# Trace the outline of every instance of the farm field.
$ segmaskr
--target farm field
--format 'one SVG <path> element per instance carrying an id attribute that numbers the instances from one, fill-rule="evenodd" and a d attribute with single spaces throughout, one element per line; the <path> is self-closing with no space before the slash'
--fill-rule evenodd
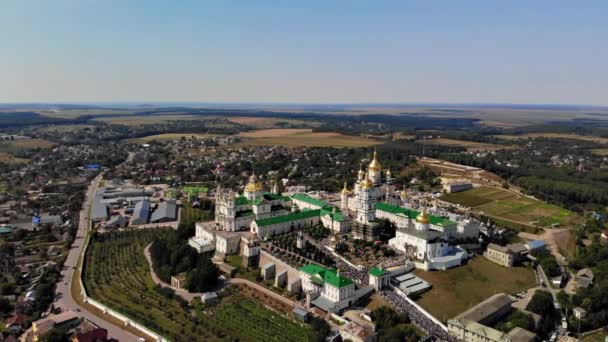
<path id="1" fill-rule="evenodd" d="M 212 138 L 218 135 L 210 134 L 186 133 L 166 133 L 164 134 L 159 134 L 147 136 L 139 138 L 125 140 L 126 142 L 135 143 L 145 143 L 154 140 L 158 141 L 177 140 L 181 139 L 183 137 L 186 139 L 190 139 L 193 137 L 197 139 L 201 139 Z"/>
<path id="2" fill-rule="evenodd" d="M 524 196 L 519 195 L 503 189 L 488 187 L 481 187 L 461 192 L 443 195 L 442 199 L 450 202 L 472 207 L 474 211 L 499 220 L 504 224 L 510 225 L 517 230 L 521 230 L 525 227 L 529 227 L 532 233 L 536 233 L 534 227 L 551 228 L 553 225 L 567 228 L 574 226 L 582 222 L 582 218 L 576 214 L 566 209 Z"/>
<path id="3" fill-rule="evenodd" d="M 216 118 L 212 116 L 186 115 L 164 115 L 138 115 L 120 116 L 116 116 L 98 117 L 93 119 L 93 121 L 97 121 L 115 125 L 138 126 L 136 125 L 153 124 L 173 121 L 186 120 L 190 121 L 199 120 L 204 120 Z"/>
<path id="4" fill-rule="evenodd" d="M 241 133 L 238 135 L 249 140 L 239 143 L 239 145 L 260 146 L 272 146 L 276 145 L 283 146 L 317 146 L 322 147 L 326 146 L 339 147 L 365 147 L 380 144 L 382 142 L 362 137 L 341 135 L 340 133 L 328 132 L 313 132 L 312 129 L 267 129 L 263 130 L 258 130 Z"/>
<path id="5" fill-rule="evenodd" d="M 57 132 L 61 133 L 68 132 L 80 129 L 84 129 L 87 128 L 92 129 L 96 127 L 95 125 L 81 124 L 69 124 L 65 125 L 54 125 L 42 128 L 40 128 L 41 131 L 48 132 Z"/>
<path id="6" fill-rule="evenodd" d="M 427 272 L 419 270 L 415 271 L 416 275 L 432 284 L 432 289 L 422 295 L 416 302 L 440 320 L 445 321 L 464 311 L 474 305 L 497 293 L 503 292 L 509 294 L 515 293 L 531 287 L 536 286 L 536 279 L 532 269 L 522 267 L 506 268 L 493 263 L 480 256 L 471 260 L 465 265 L 450 269 L 446 271 L 439 271 Z"/>
<path id="7" fill-rule="evenodd" d="M 495 137 L 510 140 L 522 139 L 543 137 L 546 138 L 552 138 L 575 139 L 580 140 L 591 141 L 599 143 L 608 143 L 608 138 L 599 137 L 574 134 L 560 133 L 526 133 L 528 134 L 516 135 L 495 135 Z"/>
<path id="8" fill-rule="evenodd" d="M 469 141 L 450 139 L 440 138 L 438 139 L 430 139 L 425 141 L 429 144 L 441 145 L 450 146 L 457 146 L 465 148 L 469 152 L 475 152 L 492 151 L 496 150 L 513 148 L 513 146 L 498 145 L 494 144 L 484 143 Z"/>
<path id="9" fill-rule="evenodd" d="M 591 150 L 592 153 L 598 155 L 603 156 L 607 156 L 608 154 L 608 148 L 603 148 L 601 149 L 595 149 Z"/>
<path id="10" fill-rule="evenodd" d="M 14 140 L 6 140 L 0 141 L 0 149 L 4 150 L 5 146 L 7 148 L 19 150 L 38 148 L 48 148 L 56 145 L 54 142 L 46 140 L 40 139 L 18 139 Z"/>
<path id="11" fill-rule="evenodd" d="M 228 121 L 240 124 L 258 129 L 263 129 L 278 128 L 290 125 L 294 126 L 309 127 L 317 127 L 321 125 L 321 123 L 316 121 L 311 121 L 295 119 L 280 118 L 264 117 L 227 117 Z"/>
<path id="12" fill-rule="evenodd" d="M 270 341 L 300 340 L 305 341 L 312 335 L 312 329 L 307 325 L 301 324 L 266 308 L 259 301 L 234 293 L 222 298 L 221 302 L 204 312 L 197 307 L 194 318 L 190 309 L 181 299 L 166 297 L 156 290 L 149 272 L 149 267 L 142 250 L 155 238 L 164 236 L 164 229 L 147 229 L 116 232 L 94 236 L 86 254 L 84 274 L 84 283 L 89 296 L 119 311 L 173 341 L 219 341 L 225 339 L 247 341 L 265 340 Z"/>
<path id="13" fill-rule="evenodd" d="M 29 162 L 29 159 L 16 157 L 8 153 L 4 152 L 0 152 L 0 163 L 10 164 L 14 164 L 25 163 Z"/>

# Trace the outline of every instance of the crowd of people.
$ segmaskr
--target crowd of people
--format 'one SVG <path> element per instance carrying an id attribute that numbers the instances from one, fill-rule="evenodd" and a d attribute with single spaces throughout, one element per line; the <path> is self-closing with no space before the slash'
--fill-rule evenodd
<path id="1" fill-rule="evenodd" d="M 444 341 L 457 341 L 454 337 L 450 336 L 442 327 L 428 317 L 393 290 L 384 290 L 379 293 L 386 301 L 398 311 L 407 313 L 413 324 L 423 331 L 428 334 L 431 340 Z M 340 274 L 353 280 L 357 283 L 367 285 L 369 281 L 368 270 L 364 269 L 360 270 L 350 265 L 334 255 L 332 255 L 334 261 L 337 268 L 340 269 Z M 381 266 L 385 268 L 393 266 L 402 265 L 408 262 L 407 256 L 399 256 L 394 258 L 394 262 L 386 263 Z M 319 244 L 311 239 L 307 241 L 316 245 Z M 318 247 L 323 247 L 320 243 Z"/>
<path id="2" fill-rule="evenodd" d="M 401 312 L 407 313 L 412 323 L 414 323 L 418 328 L 422 330 L 430 336 L 434 337 L 437 341 L 458 341 L 450 335 L 436 323 L 433 321 L 393 290 L 384 290 L 379 293 L 383 298 L 397 310 Z"/>

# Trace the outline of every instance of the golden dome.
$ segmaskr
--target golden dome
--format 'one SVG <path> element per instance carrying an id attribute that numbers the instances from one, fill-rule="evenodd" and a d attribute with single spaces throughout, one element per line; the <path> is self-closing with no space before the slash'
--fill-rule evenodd
<path id="1" fill-rule="evenodd" d="M 405 190 L 402 190 L 400 194 L 400 197 L 403 199 L 408 198 L 408 195 Z"/>
<path id="2" fill-rule="evenodd" d="M 373 183 L 372 182 L 367 176 L 367 174 L 365 174 L 365 178 L 364 179 L 361 183 L 361 188 L 364 189 L 369 189 L 373 187 Z"/>
<path id="3" fill-rule="evenodd" d="M 389 168 L 386 172 L 386 176 L 389 177 L 392 175 L 391 171 Z"/>
<path id="4" fill-rule="evenodd" d="M 248 184 L 245 187 L 245 191 L 251 193 L 256 192 L 263 191 L 263 185 L 259 182 L 255 173 L 251 173 L 253 174 L 250 176 Z"/>
<path id="5" fill-rule="evenodd" d="M 350 194 L 349 193 L 349 191 L 347 187 L 347 183 L 345 182 L 344 181 L 344 186 L 341 192 L 341 194 L 346 195 Z"/>
<path id="6" fill-rule="evenodd" d="M 426 215 L 426 210 L 423 208 L 420 214 L 416 217 L 416 221 L 419 223 L 424 224 L 429 224 L 429 218 L 427 214 Z"/>
<path id="7" fill-rule="evenodd" d="M 370 165 L 369 163 L 368 170 L 372 171 L 381 171 L 382 166 L 381 165 L 377 158 L 377 153 L 375 149 L 374 150 L 372 163 L 371 161 Z"/>
<path id="8" fill-rule="evenodd" d="M 358 172 L 359 175 L 362 176 L 363 176 L 365 172 L 363 168 L 363 164 L 361 162 L 360 164 L 360 168 Z"/>

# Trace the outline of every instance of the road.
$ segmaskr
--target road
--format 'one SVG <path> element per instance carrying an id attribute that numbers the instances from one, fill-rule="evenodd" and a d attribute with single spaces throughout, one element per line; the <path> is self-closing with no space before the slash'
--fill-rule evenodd
<path id="1" fill-rule="evenodd" d="M 88 213 L 95 193 L 103 176 L 99 174 L 91 183 L 87 191 L 80 216 L 76 237 L 72 245 L 65 262 L 64 267 L 61 273 L 62 277 L 56 288 L 56 299 L 55 306 L 67 310 L 71 310 L 97 325 L 107 330 L 110 336 L 124 342 L 129 341 L 137 341 L 139 337 L 126 330 L 97 316 L 78 304 L 72 296 L 71 289 L 71 284 L 75 268 L 76 268 L 80 254 L 83 249 L 89 223 Z"/>

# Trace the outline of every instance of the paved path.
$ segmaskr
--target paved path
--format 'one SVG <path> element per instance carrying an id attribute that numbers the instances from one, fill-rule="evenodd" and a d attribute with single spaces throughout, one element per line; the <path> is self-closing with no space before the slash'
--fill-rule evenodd
<path id="1" fill-rule="evenodd" d="M 72 296 L 71 289 L 71 284 L 74 271 L 77 265 L 80 254 L 83 248 L 87 232 L 89 219 L 88 214 L 92 199 L 101 179 L 102 175 L 98 175 L 91 183 L 87 191 L 82 210 L 80 214 L 79 224 L 76 236 L 66 259 L 63 270 L 61 272 L 62 277 L 56 288 L 56 299 L 55 306 L 67 310 L 71 310 L 75 312 L 80 316 L 107 330 L 110 336 L 124 342 L 131 341 L 137 341 L 138 337 L 121 327 L 107 321 L 79 305 Z"/>
<path id="2" fill-rule="evenodd" d="M 149 249 L 151 244 L 144 249 L 144 254 L 149 264 L 150 270 L 150 274 L 155 284 L 173 289 L 176 293 L 189 302 L 196 297 L 200 296 L 204 293 L 191 293 L 184 289 L 178 289 L 169 285 L 161 280 L 155 273 L 153 269 Z M 228 283 L 233 284 L 243 284 L 253 288 L 275 299 L 280 301 L 285 304 L 290 306 L 294 306 L 295 302 L 287 298 L 286 298 L 275 292 L 254 282 L 241 278 L 232 278 L 228 280 Z"/>
<path id="3" fill-rule="evenodd" d="M 164 282 L 157 276 L 153 269 L 149 248 L 150 248 L 151 244 L 149 244 L 144 250 L 144 254 L 149 265 L 150 270 L 150 274 L 154 283 L 162 287 L 165 287 L 173 289 L 177 295 L 181 296 L 185 301 L 191 302 L 195 297 L 199 297 L 204 293 L 191 293 L 184 289 L 179 289 L 171 286 L 171 285 Z"/>

